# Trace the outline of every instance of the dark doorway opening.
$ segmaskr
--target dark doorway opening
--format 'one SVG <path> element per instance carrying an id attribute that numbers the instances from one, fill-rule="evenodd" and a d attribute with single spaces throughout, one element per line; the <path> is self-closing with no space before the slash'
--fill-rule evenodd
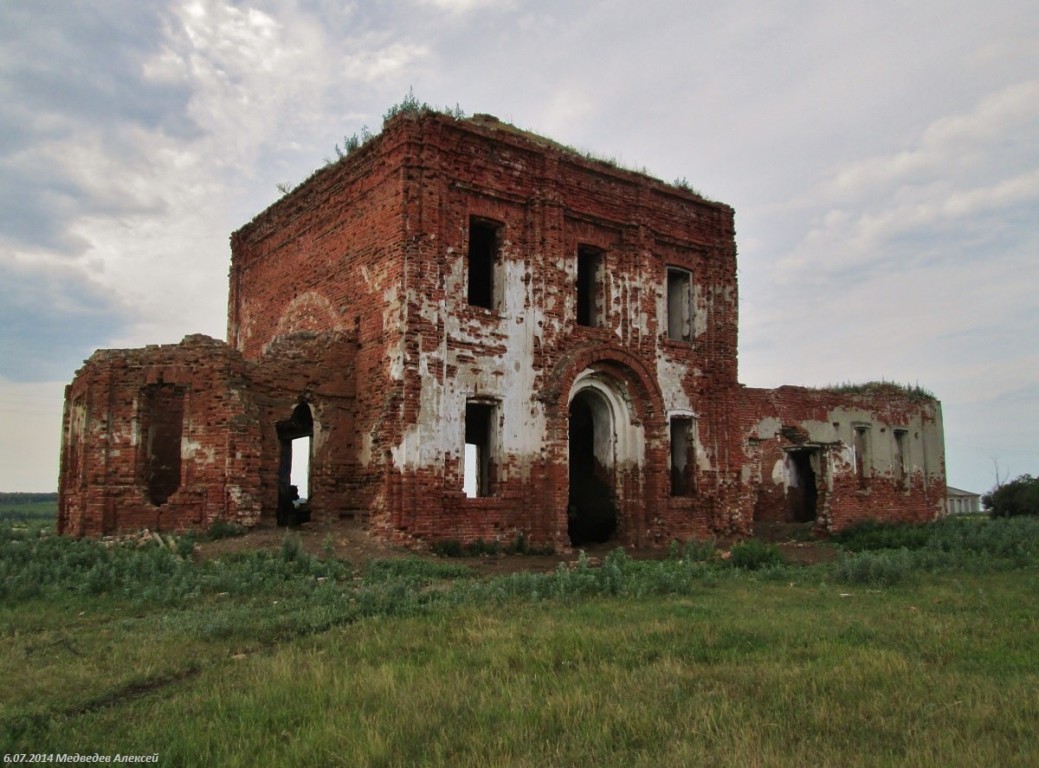
<path id="1" fill-rule="evenodd" d="M 572 546 L 607 542 L 617 530 L 617 513 L 608 464 L 612 450 L 612 431 L 608 404 L 599 396 L 584 390 L 574 397 L 569 410 L 569 475 L 568 532 Z"/>
<path id="2" fill-rule="evenodd" d="M 818 497 L 817 474 L 813 465 L 818 463 L 819 449 L 799 449 L 788 451 L 788 457 L 793 470 L 790 484 L 787 489 L 788 514 L 791 522 L 810 522 L 816 519 Z"/>
<path id="3" fill-rule="evenodd" d="M 277 522 L 279 526 L 296 525 L 310 521 L 309 486 L 310 479 L 309 454 L 314 430 L 312 413 L 308 404 L 302 400 L 294 409 L 290 419 L 278 422 L 276 426 L 279 440 L 280 452 L 278 475 L 278 497 Z M 294 443 L 296 443 L 295 452 L 298 457 L 304 445 L 307 453 L 307 470 L 304 475 L 307 486 L 301 489 L 293 480 L 293 467 Z M 297 464 L 303 463 L 297 458 Z"/>

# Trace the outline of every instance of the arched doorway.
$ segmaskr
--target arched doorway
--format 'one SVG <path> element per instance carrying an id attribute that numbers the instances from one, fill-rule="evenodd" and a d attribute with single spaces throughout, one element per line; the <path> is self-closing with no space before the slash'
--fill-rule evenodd
<path id="1" fill-rule="evenodd" d="M 614 435 L 613 416 L 608 402 L 596 389 L 589 387 L 578 391 L 571 401 L 569 409 L 569 477 L 568 532 L 572 546 L 609 541 L 616 531 L 618 519 L 614 487 Z"/>
<path id="2" fill-rule="evenodd" d="M 301 399 L 293 411 L 290 419 L 279 421 L 276 426 L 280 445 L 278 480 L 278 500 L 277 519 L 278 525 L 296 525 L 310 520 L 309 491 L 310 454 L 314 429 L 313 416 L 309 405 Z M 301 473 L 304 464 L 306 471 Z"/>
<path id="3" fill-rule="evenodd" d="M 572 546 L 609 541 L 616 537 L 631 537 L 638 529 L 637 517 L 643 504 L 643 484 L 644 428 L 640 420 L 633 418 L 638 406 L 632 399 L 629 383 L 598 363 L 584 369 L 573 379 L 568 400 L 568 484 L 567 527 Z"/>

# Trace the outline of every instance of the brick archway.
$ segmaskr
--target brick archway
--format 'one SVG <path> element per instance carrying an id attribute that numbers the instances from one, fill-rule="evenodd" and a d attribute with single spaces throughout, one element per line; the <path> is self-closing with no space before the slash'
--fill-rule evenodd
<path id="1" fill-rule="evenodd" d="M 547 414 L 550 419 L 566 416 L 572 396 L 574 381 L 587 370 L 610 376 L 617 381 L 632 406 L 631 417 L 649 427 L 664 423 L 664 411 L 662 395 L 654 374 L 646 367 L 642 360 L 621 347 L 594 344 L 577 346 L 561 357 L 555 366 L 538 398 L 546 404 Z"/>
<path id="2" fill-rule="evenodd" d="M 587 492 L 591 498 L 589 504 L 599 510 L 584 520 L 597 531 L 588 540 L 608 540 L 627 545 L 641 546 L 647 526 L 645 522 L 655 514 L 667 469 L 647 460 L 655 453 L 646 449 L 665 439 L 665 422 L 662 398 L 655 379 L 639 359 L 622 349 L 597 345 L 573 350 L 555 367 L 550 388 L 543 391 L 550 439 L 555 457 L 553 470 L 558 516 L 556 521 L 557 539 L 561 544 L 579 546 L 582 542 L 574 539 L 574 518 L 582 514 L 581 500 L 573 497 L 574 493 Z M 609 502 L 594 483 L 587 488 L 574 484 L 571 472 L 597 472 L 610 496 Z M 589 440 L 585 455 L 574 457 L 572 442 L 576 440 Z M 574 433 L 574 419 L 591 420 L 590 432 Z M 598 519 L 611 503 L 615 528 Z"/>

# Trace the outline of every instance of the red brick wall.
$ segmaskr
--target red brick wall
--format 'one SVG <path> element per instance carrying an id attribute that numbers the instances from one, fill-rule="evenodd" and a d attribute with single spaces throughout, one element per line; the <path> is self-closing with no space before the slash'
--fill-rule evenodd
<path id="1" fill-rule="evenodd" d="M 817 482 L 819 499 L 815 525 L 820 531 L 833 532 L 866 520 L 893 522 L 925 522 L 943 514 L 946 491 L 940 403 L 893 386 L 873 386 L 860 393 L 787 387 L 774 390 L 744 389 L 741 407 L 746 441 L 747 472 L 755 492 L 753 516 L 757 521 L 788 522 L 791 487 L 777 477 L 790 451 L 801 447 L 816 451 L 822 461 Z M 861 478 L 856 466 L 854 429 L 857 425 L 869 433 L 869 448 Z M 905 474 L 900 473 L 895 444 L 895 430 L 905 431 Z"/>
<path id="2" fill-rule="evenodd" d="M 252 525 L 260 516 L 260 500 L 256 495 L 260 436 L 257 413 L 246 391 L 245 362 L 223 344 L 204 336 L 190 336 L 180 345 L 157 346 L 139 350 L 105 350 L 93 354 L 67 389 L 60 491 L 58 530 L 62 533 L 91 536 L 148 527 L 154 530 L 181 530 L 206 526 L 219 517 Z M 147 420 L 148 388 L 167 384 L 183 394 L 183 416 L 178 487 L 165 503 L 155 504 L 148 491 L 146 431 L 142 432 L 141 418 Z M 81 414 L 81 425 L 74 425 L 76 411 Z"/>

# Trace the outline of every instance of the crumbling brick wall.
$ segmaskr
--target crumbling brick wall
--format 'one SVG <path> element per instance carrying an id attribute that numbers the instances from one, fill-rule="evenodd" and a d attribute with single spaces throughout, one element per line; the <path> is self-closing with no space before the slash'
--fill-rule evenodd
<path id="1" fill-rule="evenodd" d="M 744 389 L 743 402 L 747 485 L 755 489 L 753 517 L 757 522 L 814 522 L 819 532 L 834 532 L 869 519 L 893 522 L 926 522 L 944 514 L 945 486 L 944 451 L 940 405 L 931 397 L 893 385 L 872 385 L 855 392 L 785 386 L 774 390 Z M 814 509 L 805 507 L 814 498 Z"/>
<path id="2" fill-rule="evenodd" d="M 63 534 L 94 536 L 141 529 L 176 530 L 206 528 L 218 519 L 252 527 L 265 515 L 273 519 L 279 503 L 279 469 L 284 447 L 277 428 L 301 403 L 312 412 L 314 421 L 311 478 L 314 512 L 325 519 L 355 514 L 365 497 L 365 479 L 355 451 L 352 361 L 357 342 L 349 335 L 304 333 L 283 337 L 271 348 L 271 360 L 248 361 L 228 345 L 204 336 L 187 336 L 182 343 L 134 350 L 101 350 L 92 355 L 67 389 L 60 482 L 58 530 Z"/>
<path id="3" fill-rule="evenodd" d="M 58 530 L 62 533 L 91 536 L 135 529 L 176 530 L 205 527 L 221 516 L 250 526 L 260 518 L 261 501 L 256 494 L 261 440 L 256 408 L 248 391 L 244 360 L 222 343 L 205 336 L 188 336 L 180 345 L 164 345 L 135 350 L 101 350 L 89 359 L 66 390 L 60 483 Z"/>

